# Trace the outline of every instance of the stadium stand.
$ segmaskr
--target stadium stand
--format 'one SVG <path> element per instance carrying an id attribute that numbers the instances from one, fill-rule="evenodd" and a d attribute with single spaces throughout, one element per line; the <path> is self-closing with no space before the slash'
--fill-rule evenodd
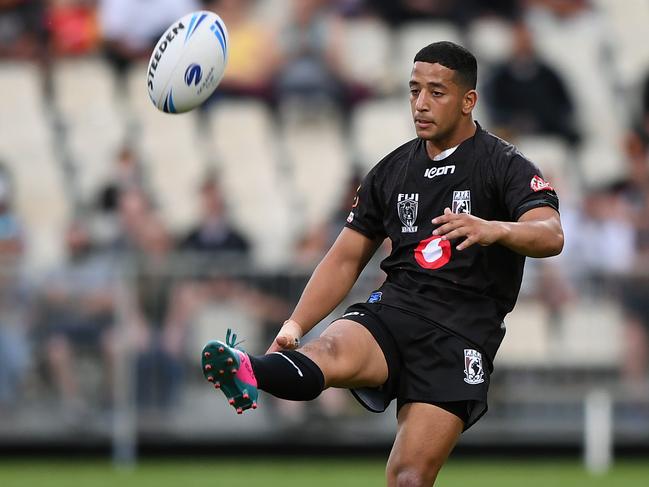
<path id="1" fill-rule="evenodd" d="M 14 179 L 16 210 L 24 223 L 27 241 L 25 264 L 31 270 L 43 269 L 62 258 L 62 249 L 56 237 L 63 228 L 70 210 L 62 169 L 56 158 L 55 135 L 52 130 L 51 117 L 43 91 L 43 81 L 39 68 L 33 64 L 20 62 L 10 63 L 4 62 L 0 68 L 0 104 L 3 108 L 0 115 L 0 157 L 4 160 Z"/>
<path id="2" fill-rule="evenodd" d="M 63 124 L 80 200 L 86 202 L 91 199 L 108 176 L 112 162 L 119 148 L 126 137 L 125 113 L 122 100 L 118 95 L 115 76 L 109 66 L 101 58 L 63 59 L 54 65 L 52 70 L 54 105 Z"/>
<path id="3" fill-rule="evenodd" d="M 412 67 L 412 60 L 418 51 L 424 46 L 432 42 L 439 40 L 446 40 L 462 44 L 464 40 L 463 36 L 459 28 L 450 23 L 439 21 L 423 21 L 419 22 L 410 22 L 399 27 L 395 34 L 392 70 L 396 79 L 396 86 L 399 91 L 403 92 L 407 91 L 409 77 Z"/>
<path id="4" fill-rule="evenodd" d="M 329 220 L 337 206 L 345 187 L 351 168 L 343 134 L 343 128 L 339 115 L 329 113 L 326 109 L 315 114 L 312 109 L 307 112 L 297 107 L 286 107 L 281 117 L 280 142 L 288 164 L 295 200 L 297 204 L 295 214 L 301 214 L 300 226 L 306 231 Z"/>
<path id="5" fill-rule="evenodd" d="M 481 92 L 491 68 L 510 55 L 511 20 L 495 16 L 473 18 L 466 26 L 440 19 L 392 26 L 375 16 L 363 15 L 343 20 L 343 65 L 349 81 L 369 85 L 372 97 L 351 107 L 348 119 L 280 107 L 245 98 L 215 100 L 201 110 L 176 118 L 159 113 L 151 104 L 144 84 L 145 60 L 139 60 L 129 69 L 124 87 L 100 52 L 73 58 L 53 58 L 49 69 L 33 60 L 0 59 L 0 159 L 13 174 L 15 209 L 26 229 L 25 271 L 35 287 L 46 271 L 63 261 L 62 233 L 71 216 L 81 213 L 101 187 L 106 186 L 118 150 L 127 144 L 143 162 L 149 185 L 167 229 L 178 236 L 197 220 L 196 193 L 206 172 L 215 171 L 223 188 L 230 221 L 251 240 L 254 275 L 247 269 L 241 279 L 264 281 L 269 295 L 281 296 L 290 305 L 300 293 L 294 287 L 308 278 L 294 261 L 296 244 L 309 227 L 331 218 L 351 172 L 364 173 L 396 147 L 414 137 L 406 94 L 412 56 L 432 40 L 466 41 L 480 59 Z M 583 394 L 593 387 L 606 388 L 616 401 L 617 439 L 627 445 L 649 436 L 643 414 L 626 388 L 619 364 L 626 351 L 624 332 L 626 318 L 617 295 L 582 268 L 576 250 L 567 261 L 555 261 L 576 288 L 558 312 L 541 299 L 535 263 L 528 266 L 527 287 L 507 323 L 508 333 L 497 360 L 492 410 L 467 438 L 468 443 L 496 445 L 523 438 L 533 445 L 580 443 Z M 543 59 L 559 71 L 573 95 L 583 142 L 573 148 L 554 138 L 532 134 L 516 139 L 519 149 L 538 164 L 560 190 L 563 216 L 573 236 L 598 219 L 582 207 L 592 189 L 609 191 L 628 171 L 621 138 L 639 108 L 639 86 L 649 69 L 649 45 L 645 42 L 649 4 L 643 0 L 576 2 L 585 7 L 559 19 L 542 0 L 522 9 Z M 215 402 L 209 392 L 189 377 L 175 421 L 158 421 L 148 432 L 158 439 L 170 432 L 187 441 L 214 441 L 214 433 L 240 433 L 243 442 L 267 433 L 275 442 L 293 438 L 269 409 L 245 423 L 226 417 L 227 405 Z M 25 395 L 11 416 L 0 418 L 0 444 L 9 439 L 79 441 L 77 433 L 51 419 L 50 398 L 35 365 Z M 185 358 L 192 367 L 196 347 L 235 325 L 251 351 L 263 351 L 264 331 L 250 309 L 214 299 L 199 313 L 188 334 Z M 361 416 L 352 408 L 338 429 L 330 425 L 314 434 L 322 443 L 385 442 L 391 437 L 392 417 Z M 289 0 L 258 0 L 255 4 L 255 18 L 279 27 L 288 21 Z M 382 276 L 365 274 L 353 297 L 362 299 Z M 111 424 L 97 420 L 92 438 L 101 443 L 111 434 Z M 491 128 L 482 103 L 474 114 L 484 127 Z M 295 279 L 288 285 L 275 274 Z M 622 205 L 612 193 L 612 205 Z"/>
<path id="6" fill-rule="evenodd" d="M 196 208 L 193 201 L 193 197 L 206 170 L 205 151 L 199 128 L 199 116 L 197 112 L 190 113 L 182 117 L 162 116 L 149 101 L 141 76 L 144 66 L 136 65 L 129 73 L 129 90 L 132 102 L 132 122 L 137 129 L 136 149 L 143 161 L 154 194 L 154 198 L 167 225 L 175 233 L 186 230 L 197 217 Z"/>
<path id="7" fill-rule="evenodd" d="M 352 116 L 351 128 L 352 148 L 355 154 L 355 158 L 362 170 L 367 171 L 386 155 L 400 145 L 413 138 L 411 126 L 409 107 L 406 100 L 399 97 L 372 101 L 367 102 L 356 109 Z"/>
<path id="8" fill-rule="evenodd" d="M 290 251 L 300 215 L 293 216 L 290 184 L 280 169 L 280 150 L 276 139 L 278 133 L 268 110 L 262 103 L 251 101 L 234 101 L 217 104 L 209 113 L 208 136 L 211 142 L 226 196 L 226 203 L 236 225 L 251 239 L 255 261 L 262 267 L 273 267 L 290 259 Z M 259 211 L 265 209 L 261 218 Z"/>
<path id="9" fill-rule="evenodd" d="M 350 80 L 367 86 L 374 92 L 378 94 L 386 94 L 394 89 L 394 71 L 391 67 L 392 50 L 391 35 L 387 26 L 374 19 L 352 19 L 344 24 L 342 43 L 345 47 L 341 57 L 347 75 Z M 369 50 L 366 46 L 373 46 Z"/>

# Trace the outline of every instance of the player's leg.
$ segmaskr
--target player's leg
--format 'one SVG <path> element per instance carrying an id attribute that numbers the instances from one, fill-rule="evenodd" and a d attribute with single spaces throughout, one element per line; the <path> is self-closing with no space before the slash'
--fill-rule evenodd
<path id="1" fill-rule="evenodd" d="M 367 328 L 354 321 L 342 319 L 332 323 L 318 338 L 298 350 L 316 363 L 322 372 L 325 380 L 325 387 L 355 388 L 364 386 L 375 387 L 382 385 L 388 378 L 388 366 L 384 355 L 379 345 Z"/>
<path id="2" fill-rule="evenodd" d="M 386 473 L 388 487 L 428 487 L 434 484 L 437 475 L 456 443 L 464 427 L 463 421 L 457 416 L 439 407 L 424 403 L 409 403 L 400 408 L 398 415 L 398 429 L 395 441 L 387 464 Z"/>
<path id="3" fill-rule="evenodd" d="M 351 320 L 338 320 L 329 326 L 321 336 L 298 350 L 282 351 L 260 356 L 250 356 L 234 348 L 234 340 L 226 339 L 226 343 L 216 341 L 208 343 L 203 352 L 203 369 L 206 379 L 222 390 L 239 413 L 246 409 L 256 407 L 257 388 L 263 390 L 277 397 L 290 400 L 310 400 L 315 398 L 327 387 L 381 386 L 388 378 L 388 368 L 383 352 L 370 332 L 363 326 Z"/>

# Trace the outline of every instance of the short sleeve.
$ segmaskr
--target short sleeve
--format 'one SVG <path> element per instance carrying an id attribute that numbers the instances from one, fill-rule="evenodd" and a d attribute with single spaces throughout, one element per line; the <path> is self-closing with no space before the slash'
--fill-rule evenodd
<path id="1" fill-rule="evenodd" d="M 358 188 L 349 214 L 345 226 L 362 234 L 371 239 L 384 239 L 387 235 L 383 224 L 382 207 L 383 207 L 380 196 L 380 189 L 377 183 L 376 171 L 372 170 L 363 180 Z"/>
<path id="2" fill-rule="evenodd" d="M 559 202 L 557 194 L 549 182 L 545 181 L 539 168 L 520 154 L 516 154 L 510 159 L 503 172 L 502 190 L 504 204 L 512 221 L 516 221 L 525 213 L 534 208 L 546 206 L 559 210 Z"/>

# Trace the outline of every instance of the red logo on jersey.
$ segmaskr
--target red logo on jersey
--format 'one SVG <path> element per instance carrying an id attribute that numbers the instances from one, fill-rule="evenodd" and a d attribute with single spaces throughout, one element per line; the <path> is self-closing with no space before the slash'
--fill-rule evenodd
<path id="1" fill-rule="evenodd" d="M 427 269 L 436 269 L 440 268 L 449 262 L 451 257 L 451 246 L 449 240 L 442 240 L 440 236 L 433 236 L 421 241 L 415 249 L 415 259 L 420 266 Z"/>
<path id="2" fill-rule="evenodd" d="M 530 186 L 533 191 L 536 192 L 544 190 L 549 190 L 551 191 L 555 189 L 547 182 L 543 180 L 540 176 L 536 175 L 531 179 Z"/>

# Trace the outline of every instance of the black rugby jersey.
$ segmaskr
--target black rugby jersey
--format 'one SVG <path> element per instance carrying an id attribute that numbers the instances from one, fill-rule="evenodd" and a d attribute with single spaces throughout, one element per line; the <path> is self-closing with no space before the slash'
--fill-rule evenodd
<path id="1" fill-rule="evenodd" d="M 380 263 L 388 278 L 370 300 L 419 314 L 474 343 L 492 360 L 504 336 L 503 318 L 514 307 L 521 285 L 525 257 L 499 244 L 484 247 L 476 244 L 462 251 L 454 249 L 460 241 L 443 241 L 431 232 L 437 227 L 430 222 L 448 207 L 455 213 L 466 212 L 485 220 L 516 221 L 527 211 L 536 207 L 549 206 L 558 210 L 558 198 L 552 187 L 543 180 L 540 170 L 513 146 L 484 130 L 477 124 L 475 135 L 461 143 L 451 155 L 439 161 L 431 160 L 427 153 L 424 140 L 417 138 L 401 146 L 380 161 L 364 178 L 345 226 L 373 239 L 390 238 L 392 245 L 391 254 Z"/>

